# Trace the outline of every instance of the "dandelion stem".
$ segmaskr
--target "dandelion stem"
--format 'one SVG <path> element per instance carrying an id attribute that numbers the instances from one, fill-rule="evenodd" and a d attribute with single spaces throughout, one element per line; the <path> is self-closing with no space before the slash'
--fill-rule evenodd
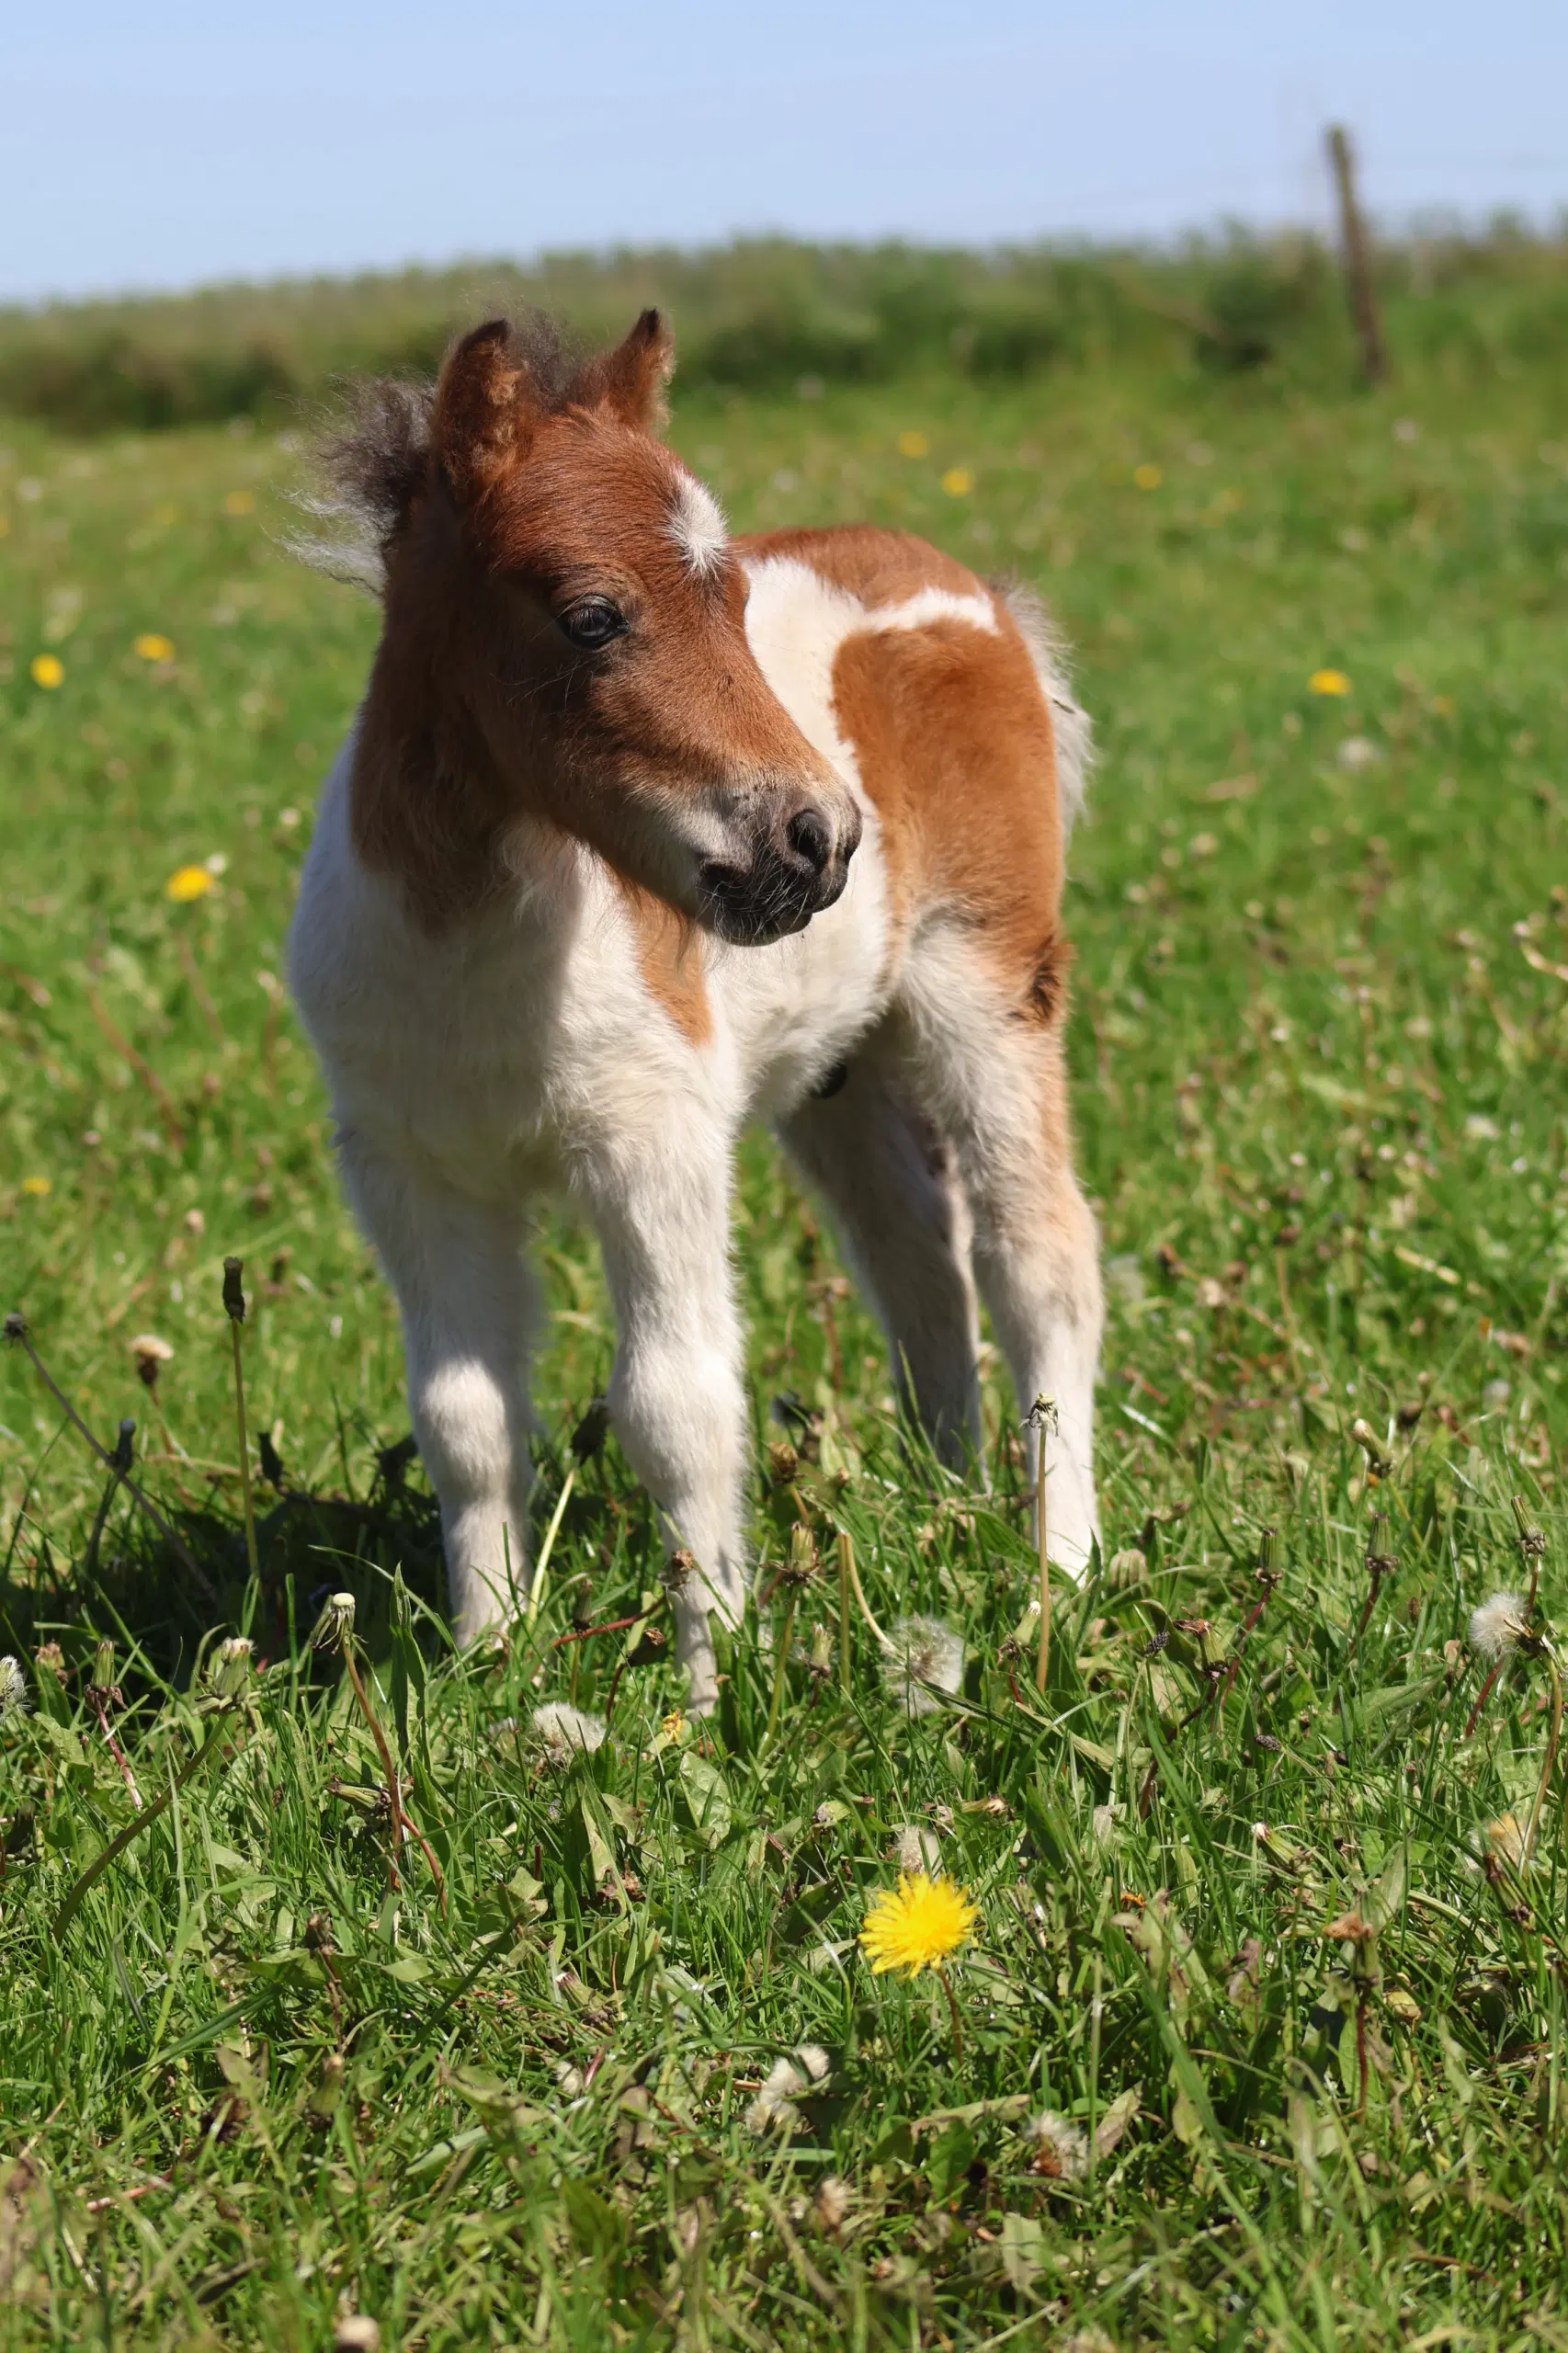
<path id="1" fill-rule="evenodd" d="M 242 1354 L 241 1332 L 247 1310 L 242 1285 L 243 1261 L 235 1256 L 224 1259 L 222 1299 L 230 1321 L 234 1380 L 236 1421 L 247 1562 L 250 1576 L 258 1577 L 259 1568 L 251 1477 Z"/>
<path id="2" fill-rule="evenodd" d="M 619 1619 L 574 1630 L 554 1638 L 551 1647 L 557 1648 L 577 1644 L 602 1633 L 625 1631 L 640 1623 L 648 1612 L 634 1612 Z"/>
<path id="3" fill-rule="evenodd" d="M 1041 1438 L 1038 1516 L 1040 1608 L 1040 1628 L 1036 1671 L 1037 1689 L 1043 1698 L 1046 1691 L 1050 1654 L 1051 1602 L 1047 1542 L 1047 1512 L 1043 1432 Z"/>
<path id="4" fill-rule="evenodd" d="M 1555 1654 L 1548 1649 L 1546 1660 L 1551 1695 L 1547 1747 L 1536 1794 L 1523 1845 L 1523 1857 L 1527 1862 L 1533 1850 L 1556 1762 L 1562 1736 L 1564 1703 L 1562 1679 Z"/>
<path id="5" fill-rule="evenodd" d="M 1046 1690 L 1049 1665 L 1051 1631 L 1051 1602 L 1048 1527 L 1046 1439 L 1048 1430 L 1059 1430 L 1059 1416 L 1054 1399 L 1042 1394 L 1035 1398 L 1028 1418 L 1038 1438 L 1037 1472 L 1037 1519 L 1039 1571 L 1040 1624 L 1036 1675 L 1037 1690 L 1043 1696 Z"/>
<path id="6" fill-rule="evenodd" d="M 1487 1675 L 1466 1723 L 1462 1738 L 1467 1741 L 1474 1735 L 1482 1712 L 1501 1672 L 1504 1661 L 1501 1657 L 1494 1662 Z"/>
<path id="7" fill-rule="evenodd" d="M 86 1696 L 97 1719 L 102 1737 L 120 1773 L 134 1810 L 140 1813 L 143 1803 L 132 1769 L 113 1728 L 110 1714 L 109 1694 L 95 1688 L 89 1688 Z"/>
<path id="8" fill-rule="evenodd" d="M 1358 2118 L 1365 2118 L 1369 2086 L 1369 2059 L 1367 2040 L 1368 1992 L 1364 1984 L 1358 1989 L 1356 2018 L 1357 2046 L 1358 2068 Z"/>
<path id="9" fill-rule="evenodd" d="M 853 1572 L 853 1540 L 847 1531 L 840 1530 L 837 1536 L 836 1544 L 839 1576 L 838 1646 L 841 1691 L 846 1702 L 852 1698 L 852 1674 L 850 1606 L 850 1582 Z"/>
<path id="10" fill-rule="evenodd" d="M 121 1420 L 111 1461 L 110 1472 L 99 1502 L 82 1563 L 82 1574 L 85 1580 L 96 1579 L 103 1534 L 114 1497 L 131 1461 L 135 1423 L 128 1417 Z"/>
<path id="11" fill-rule="evenodd" d="M 436 1883 L 442 1915 L 448 1915 L 449 1903 L 444 1876 L 432 1847 L 403 1807 L 399 1774 L 383 1731 L 372 1707 L 354 1656 L 352 1632 L 346 1630 L 340 1642 L 344 1664 L 359 1707 L 377 1746 L 385 1777 L 393 1831 L 393 1856 L 388 1862 L 393 1889 L 401 1888 L 395 1859 L 396 1849 L 411 1836 L 421 1847 Z"/>
<path id="12" fill-rule="evenodd" d="M 778 1720 L 789 1660 L 790 1641 L 797 1599 L 796 1590 L 791 1586 L 787 1592 L 782 1630 L 778 1644 L 776 1669 L 769 1710 L 764 1738 L 764 1747 L 771 1743 Z"/>

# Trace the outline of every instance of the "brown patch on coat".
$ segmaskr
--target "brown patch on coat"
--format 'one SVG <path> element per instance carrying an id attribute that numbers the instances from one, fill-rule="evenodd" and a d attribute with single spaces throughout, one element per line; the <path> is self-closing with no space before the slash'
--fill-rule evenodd
<path id="1" fill-rule="evenodd" d="M 869 607 L 900 603 L 930 586 L 960 596 L 990 597 L 990 589 L 961 563 L 917 537 L 867 524 L 824 529 L 794 529 L 748 536 L 735 542 L 737 553 L 748 561 L 762 561 L 774 557 L 797 561 Z"/>
<path id="2" fill-rule="evenodd" d="M 845 640 L 834 666 L 834 698 L 839 726 L 857 752 L 862 781 L 882 821 L 891 898 L 902 928 L 917 915 L 942 906 L 972 925 L 1010 1001 L 1037 1022 L 1056 1018 L 1067 960 L 1059 927 L 1062 874 L 1051 717 L 1027 649 L 1011 620 L 1001 613 L 996 634 L 942 620 L 918 629 L 857 633 Z"/>
<path id="3" fill-rule="evenodd" d="M 839 648 L 833 675 L 834 705 L 840 731 L 856 751 L 862 783 L 881 816 L 895 933 L 932 906 L 944 905 L 973 924 L 999 979 L 1022 1017 L 1048 1025 L 1062 1009 L 1070 951 L 1059 930 L 1062 865 L 1053 722 L 1028 646 L 1001 595 L 957 560 L 915 537 L 867 525 L 839 529 L 779 531 L 741 540 L 737 550 L 744 559 L 792 558 L 869 608 L 903 604 L 927 588 L 986 601 L 996 620 L 995 632 L 940 618 L 919 628 L 857 631 Z"/>
<path id="4" fill-rule="evenodd" d="M 649 994 L 693 1047 L 702 1047 L 712 1036 L 712 1022 L 699 928 L 653 895 L 617 877 L 621 898 L 634 935 L 641 974 Z"/>

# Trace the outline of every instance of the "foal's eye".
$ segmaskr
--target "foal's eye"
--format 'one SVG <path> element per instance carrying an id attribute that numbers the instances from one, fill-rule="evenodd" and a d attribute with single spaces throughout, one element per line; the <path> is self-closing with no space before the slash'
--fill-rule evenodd
<path id="1" fill-rule="evenodd" d="M 571 642 L 585 650 L 597 650 L 625 633 L 628 625 L 624 616 L 615 604 L 606 597 L 591 596 L 577 602 L 557 615 L 558 624 Z"/>

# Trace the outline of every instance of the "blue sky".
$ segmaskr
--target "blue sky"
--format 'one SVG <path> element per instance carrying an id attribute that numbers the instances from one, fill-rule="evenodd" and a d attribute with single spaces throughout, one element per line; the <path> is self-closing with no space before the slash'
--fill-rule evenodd
<path id="1" fill-rule="evenodd" d="M 1436 206 L 1476 215 L 1502 204 L 1546 216 L 1568 199 L 1568 6 L 1557 0 L 1324 0 L 1286 7 L 1272 0 L 795 0 L 786 8 L 747 0 L 562 0 L 497 6 L 474 0 L 270 0 L 262 7 L 171 0 L 150 13 L 99 0 L 62 0 L 6 24 L 0 172 L 0 300 L 624 243 L 708 242 L 746 230 L 979 241 L 1045 234 L 1163 234 L 1231 215 L 1265 222 L 1327 217 L 1318 132 L 1335 115 L 1357 130 L 1371 205 L 1391 221 Z"/>

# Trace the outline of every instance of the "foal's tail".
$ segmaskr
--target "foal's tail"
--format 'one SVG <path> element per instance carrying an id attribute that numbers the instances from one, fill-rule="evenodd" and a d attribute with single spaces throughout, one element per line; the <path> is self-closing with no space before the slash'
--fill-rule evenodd
<path id="1" fill-rule="evenodd" d="M 1063 846 L 1070 837 L 1074 822 L 1083 810 L 1094 753 L 1091 721 L 1071 691 L 1065 646 L 1038 593 L 1025 583 L 1010 577 L 991 584 L 1022 636 L 1051 711 L 1055 746 L 1058 801 Z"/>

